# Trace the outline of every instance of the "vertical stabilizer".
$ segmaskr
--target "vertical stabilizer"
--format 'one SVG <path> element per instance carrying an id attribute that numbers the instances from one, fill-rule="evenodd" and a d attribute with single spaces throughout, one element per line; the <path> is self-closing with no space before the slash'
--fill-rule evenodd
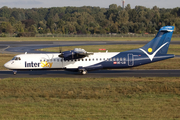
<path id="1" fill-rule="evenodd" d="M 139 49 L 142 51 L 151 55 L 154 54 L 167 54 L 167 53 L 169 46 L 172 36 L 174 30 L 174 26 L 165 26 L 161 28 L 155 38 L 151 41 L 141 48 Z"/>

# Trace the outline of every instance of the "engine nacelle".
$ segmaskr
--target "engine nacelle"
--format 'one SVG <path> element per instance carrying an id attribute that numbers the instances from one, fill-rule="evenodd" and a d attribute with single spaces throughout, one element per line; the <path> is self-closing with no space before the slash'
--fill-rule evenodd
<path id="1" fill-rule="evenodd" d="M 83 58 L 91 54 L 94 54 L 92 53 L 88 53 L 83 49 L 79 48 L 75 48 L 74 50 L 69 51 L 65 51 L 60 54 L 59 57 L 64 58 L 64 60 L 71 60 L 76 59 Z"/>

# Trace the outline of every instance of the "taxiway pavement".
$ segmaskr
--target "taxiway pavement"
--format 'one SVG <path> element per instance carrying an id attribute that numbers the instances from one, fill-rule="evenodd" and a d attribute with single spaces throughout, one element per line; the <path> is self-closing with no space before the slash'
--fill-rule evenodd
<path id="1" fill-rule="evenodd" d="M 16 75 L 15 74 L 14 76 L 12 71 L 0 71 L 0 78 L 35 78 L 39 77 L 43 78 L 48 77 L 58 77 L 63 78 L 61 77 L 70 78 L 104 78 L 125 77 L 180 77 L 180 70 L 98 70 L 100 71 L 95 71 L 89 72 L 85 75 L 81 75 L 80 73 L 65 71 L 18 71 Z"/>

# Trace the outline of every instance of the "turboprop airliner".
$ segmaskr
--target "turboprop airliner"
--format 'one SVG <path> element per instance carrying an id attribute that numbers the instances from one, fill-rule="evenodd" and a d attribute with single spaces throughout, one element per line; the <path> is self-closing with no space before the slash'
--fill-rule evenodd
<path id="1" fill-rule="evenodd" d="M 133 67 L 151 63 L 171 58 L 175 57 L 174 56 L 173 54 L 167 54 L 167 53 L 170 43 L 174 29 L 174 26 L 165 26 L 160 29 L 155 38 L 144 46 L 140 48 L 123 52 L 97 52 L 99 53 L 88 52 L 83 49 L 79 48 L 75 48 L 74 50 L 61 52 L 60 53 L 38 54 L 26 54 L 28 53 L 18 55 L 8 62 L 4 64 L 4 67 L 9 68 L 7 69 L 13 70 L 14 74 L 21 70 L 53 70 L 60 69 L 72 71 L 76 72 L 80 72 L 81 74 L 85 74 L 89 71 L 103 69 L 116 69 Z"/>

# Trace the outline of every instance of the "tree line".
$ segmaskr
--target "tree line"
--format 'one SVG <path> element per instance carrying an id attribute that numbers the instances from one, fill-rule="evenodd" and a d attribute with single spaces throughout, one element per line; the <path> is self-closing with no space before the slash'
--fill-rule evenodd
<path id="1" fill-rule="evenodd" d="M 123 34 L 130 33 L 138 33 L 142 34 L 146 33 L 155 34 L 162 26 L 169 25 L 173 25 L 176 29 L 175 33 L 180 33 L 180 8 L 167 9 L 163 8 L 158 8 L 156 5 L 152 8 L 148 8 L 141 6 L 136 6 L 133 10 L 129 3 L 124 9 L 116 4 L 112 4 L 107 8 L 93 7 L 89 6 L 77 7 L 63 7 L 41 8 L 24 9 L 16 8 L 9 8 L 6 6 L 0 8 L 0 34 L 19 34 L 22 36 L 28 36 L 31 32 L 30 36 L 37 34 L 37 33 L 42 34 L 52 33 L 53 34 L 98 34 L 119 33 Z"/>

